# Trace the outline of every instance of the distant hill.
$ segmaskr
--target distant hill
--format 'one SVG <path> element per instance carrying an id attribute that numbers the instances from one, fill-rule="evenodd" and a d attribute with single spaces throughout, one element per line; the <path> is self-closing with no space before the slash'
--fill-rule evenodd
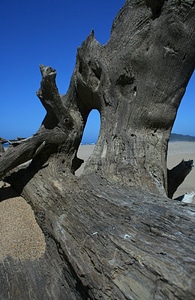
<path id="1" fill-rule="evenodd" d="M 191 142 L 195 142 L 195 138 L 194 136 L 186 135 L 172 133 L 170 137 L 170 142 L 182 141 Z"/>

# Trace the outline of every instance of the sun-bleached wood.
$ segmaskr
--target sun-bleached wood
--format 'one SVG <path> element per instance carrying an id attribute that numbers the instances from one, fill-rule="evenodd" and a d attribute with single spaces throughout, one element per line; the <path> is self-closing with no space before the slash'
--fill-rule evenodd
<path id="1" fill-rule="evenodd" d="M 0 173 L 3 177 L 13 168 L 27 160 L 32 159 L 31 163 L 18 169 L 6 178 L 25 198 L 33 208 L 38 222 L 45 235 L 46 243 L 46 253 L 40 260 L 19 262 L 9 258 L 1 264 L 2 286 L 2 298 L 41 299 L 194 299 L 194 270 L 193 263 L 195 256 L 193 245 L 194 207 L 167 198 L 167 144 L 180 102 L 195 65 L 195 35 L 194 30 L 195 14 L 193 1 L 154 1 L 133 0 L 126 1 L 113 23 L 110 39 L 106 45 L 99 44 L 93 31 L 78 49 L 75 68 L 66 95 L 60 95 L 55 82 L 56 70 L 41 65 L 42 80 L 41 86 L 37 94 L 47 113 L 37 133 L 32 137 L 10 148 L 0 159 Z M 83 175 L 78 178 L 73 175 L 82 162 L 77 156 L 77 152 L 88 116 L 92 109 L 99 109 L 101 121 L 100 134 L 93 154 L 87 164 Z M 16 277 L 11 276 L 17 270 Z"/>

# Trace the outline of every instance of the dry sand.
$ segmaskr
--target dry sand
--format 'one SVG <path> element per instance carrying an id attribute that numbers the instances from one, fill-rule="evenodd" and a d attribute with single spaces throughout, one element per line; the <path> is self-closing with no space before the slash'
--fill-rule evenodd
<path id="1" fill-rule="evenodd" d="M 187 160 L 191 159 L 194 160 L 194 165 L 195 163 L 195 142 L 170 142 L 169 144 L 167 165 L 169 169 L 173 168 L 175 166 L 179 163 L 180 163 L 182 159 Z M 193 168 L 189 175 L 188 175 L 184 181 L 179 187 L 175 194 L 174 193 L 174 197 L 177 197 L 187 192 L 195 191 L 195 168 Z M 193 202 L 195 203 L 195 199 Z"/>
<path id="2" fill-rule="evenodd" d="M 35 259 L 40 257 L 45 252 L 45 243 L 44 236 L 35 219 L 34 214 L 31 208 L 22 197 L 18 196 L 7 183 L 5 187 L 1 182 L 0 191 L 0 260 L 3 260 L 7 256 L 17 259 L 23 260 L 28 259 Z M 169 144 L 168 157 L 168 168 L 170 169 L 179 163 L 183 159 L 187 160 L 192 158 L 195 162 L 195 142 L 172 142 Z M 195 169 L 193 169 L 175 194 L 175 197 L 184 193 L 194 191 L 195 189 Z M 79 147 L 78 156 L 86 161 L 93 151 L 95 145 L 83 145 Z M 82 172 L 84 167 L 84 163 L 76 175 L 79 176 Z"/>
<path id="3" fill-rule="evenodd" d="M 42 256 L 45 251 L 45 239 L 43 234 L 35 219 L 33 211 L 30 206 L 21 196 L 18 196 L 10 186 L 9 184 L 4 185 L 0 190 L 0 256 L 0 260 L 2 260 L 6 257 L 9 256 L 15 259 L 25 260 L 28 259 L 36 259 Z"/>

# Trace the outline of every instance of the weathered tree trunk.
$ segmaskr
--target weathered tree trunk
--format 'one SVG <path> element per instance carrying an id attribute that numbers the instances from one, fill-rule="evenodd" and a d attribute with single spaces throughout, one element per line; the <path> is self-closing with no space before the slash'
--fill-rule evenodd
<path id="1" fill-rule="evenodd" d="M 113 23 L 111 38 L 105 46 L 99 44 L 92 33 L 78 50 L 76 64 L 71 80 L 69 90 L 65 96 L 59 95 L 55 82 L 56 72 L 52 68 L 41 66 L 42 81 L 38 96 L 48 112 L 38 132 L 32 137 L 14 145 L 0 158 L 0 176 L 4 176 L 11 170 L 23 162 L 32 159 L 28 167 L 17 170 L 7 178 L 32 206 L 38 222 L 44 233 L 47 245 L 45 254 L 40 260 L 19 262 L 7 257 L 1 265 L 3 299 L 95 299 L 193 299 L 195 295 L 194 288 L 194 269 L 193 264 L 195 257 L 193 249 L 194 227 L 194 206 L 186 207 L 165 197 L 169 192 L 166 162 L 169 136 L 181 100 L 195 64 L 194 1 L 144 1 L 132 0 L 126 2 Z M 94 151 L 82 177 L 76 179 L 74 172 L 82 162 L 76 155 L 89 112 L 95 108 L 99 110 L 101 117 L 101 126 L 99 138 Z M 11 274 L 17 270 L 14 280 Z"/>

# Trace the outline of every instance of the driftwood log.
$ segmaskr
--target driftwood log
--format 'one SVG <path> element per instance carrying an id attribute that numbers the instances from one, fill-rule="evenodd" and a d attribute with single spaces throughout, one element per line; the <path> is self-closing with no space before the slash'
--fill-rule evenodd
<path id="1" fill-rule="evenodd" d="M 50 67 L 41 66 L 42 79 L 41 86 L 37 94 L 47 113 L 37 133 L 31 137 L 12 144 L 0 159 L 0 176 L 11 183 L 33 208 L 37 221 L 45 235 L 46 245 L 45 255 L 35 260 L 21 261 L 8 257 L 1 263 L 1 299 L 8 299 L 195 299 L 194 283 L 195 277 L 194 262 L 195 258 L 194 245 L 194 218 L 195 210 L 193 205 L 183 206 L 178 202 L 168 198 L 173 192 L 170 182 L 172 176 L 167 174 L 167 147 L 171 131 L 180 102 L 195 65 L 195 34 L 194 30 L 195 16 L 194 1 L 188 0 L 175 1 L 131 0 L 125 3 L 113 23 L 110 40 L 103 46 L 96 41 L 93 31 L 77 51 L 76 65 L 66 95 L 60 95 L 55 82 L 56 71 Z M 100 134 L 93 154 L 87 164 L 83 175 L 77 179 L 74 174 L 83 161 L 76 156 L 88 116 L 92 109 L 96 109 L 100 112 L 101 120 Z M 16 167 L 30 160 L 28 166 L 17 169 Z"/>

